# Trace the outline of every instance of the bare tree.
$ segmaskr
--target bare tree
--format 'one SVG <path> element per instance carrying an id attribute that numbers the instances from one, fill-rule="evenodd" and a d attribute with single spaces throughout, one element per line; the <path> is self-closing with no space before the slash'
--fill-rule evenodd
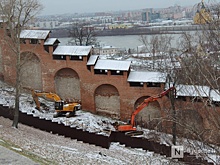
<path id="1" fill-rule="evenodd" d="M 162 73 L 166 73 L 167 77 L 166 76 L 167 81 L 166 82 L 169 88 L 170 87 L 175 86 L 175 84 L 179 81 L 179 77 L 177 76 L 179 71 L 180 65 L 177 59 L 176 58 L 178 52 L 176 50 L 172 43 L 173 43 L 174 39 L 171 35 L 157 35 L 153 36 L 149 36 L 151 37 L 149 39 L 148 36 L 142 36 L 140 37 L 140 41 L 144 44 L 150 54 L 152 58 L 147 59 L 151 61 L 152 65 L 151 69 L 149 70 L 164 72 Z M 171 110 L 172 115 L 171 115 L 173 120 L 176 120 L 175 99 L 175 93 L 169 93 L 169 96 L 171 104 L 170 110 Z M 176 122 L 173 122 L 172 131 L 173 139 L 173 143 L 175 146 L 176 142 Z"/>
<path id="2" fill-rule="evenodd" d="M 210 11 L 216 17 L 208 24 L 201 25 L 201 30 L 194 32 L 186 32 L 181 35 L 176 47 L 171 47 L 168 38 L 166 40 L 159 36 L 158 38 L 153 37 L 152 40 L 143 37 L 141 38 L 144 44 L 148 47 L 148 51 L 154 56 L 151 60 L 154 60 L 152 70 L 160 70 L 167 73 L 170 77 L 168 82 L 172 85 L 183 84 L 192 86 L 197 96 L 193 96 L 186 98 L 178 97 L 175 102 L 177 103 L 175 107 L 171 107 L 171 114 L 168 113 L 168 118 L 163 120 L 173 121 L 173 133 L 175 133 L 175 129 L 180 136 L 181 131 L 186 138 L 200 140 L 196 143 L 188 139 L 188 144 L 192 147 L 196 147 L 201 149 L 200 156 L 211 158 L 206 150 L 203 151 L 201 147 L 201 143 L 214 151 L 216 155 L 220 155 L 219 149 L 220 133 L 219 135 L 220 123 L 220 112 L 219 101 L 214 101 L 209 92 L 213 91 L 220 97 L 220 61 L 219 59 L 220 55 L 219 51 L 220 39 L 220 25 L 218 9 L 220 4 L 216 4 L 215 12 L 211 7 L 206 11 Z M 158 68 L 156 64 L 160 55 L 164 65 L 161 62 Z M 205 94 L 207 95 L 202 95 L 205 87 L 209 87 L 210 91 Z M 174 134 L 173 144 L 175 144 L 175 134 Z M 217 162 L 220 160 L 212 160 Z M 200 91 L 199 87 L 203 88 Z M 190 123 L 189 119 L 193 120 Z"/>
<path id="3" fill-rule="evenodd" d="M 89 24 L 81 23 L 82 24 L 78 23 L 74 23 L 72 28 L 69 31 L 69 37 L 73 38 L 72 39 L 70 42 L 70 44 L 81 45 L 79 46 L 85 45 L 83 46 L 94 45 L 96 42 L 96 37 L 94 27 L 87 25 Z"/>
<path id="4" fill-rule="evenodd" d="M 5 33 L 4 40 L 8 45 L 12 54 L 14 55 L 14 58 L 13 58 L 16 62 L 16 79 L 15 90 L 16 88 L 15 105 L 14 118 L 12 126 L 17 128 L 18 127 L 19 115 L 19 102 L 21 83 L 21 75 L 20 77 L 21 69 L 21 58 L 20 41 L 20 37 L 21 31 L 27 27 L 28 25 L 34 18 L 39 12 L 42 8 L 42 5 L 37 1 L 39 0 L 2 0 L 0 3 L 0 11 L 2 15 L 3 22 L 4 22 L 6 26 L 4 27 Z"/>

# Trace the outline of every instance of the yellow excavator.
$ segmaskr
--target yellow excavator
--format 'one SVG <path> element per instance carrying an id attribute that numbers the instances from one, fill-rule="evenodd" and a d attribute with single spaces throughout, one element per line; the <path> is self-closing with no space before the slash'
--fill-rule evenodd
<path id="1" fill-rule="evenodd" d="M 55 113 L 54 117 L 57 117 L 65 115 L 67 117 L 69 117 L 74 116 L 76 111 L 81 109 L 81 104 L 77 102 L 75 102 L 63 101 L 57 94 L 49 92 L 43 92 L 36 90 L 33 89 L 28 87 L 23 87 L 23 88 L 28 90 L 31 91 L 33 99 L 36 105 L 36 109 L 42 112 L 41 108 L 41 104 L 39 100 L 39 97 L 46 99 L 44 100 L 54 101 L 55 103 Z"/>

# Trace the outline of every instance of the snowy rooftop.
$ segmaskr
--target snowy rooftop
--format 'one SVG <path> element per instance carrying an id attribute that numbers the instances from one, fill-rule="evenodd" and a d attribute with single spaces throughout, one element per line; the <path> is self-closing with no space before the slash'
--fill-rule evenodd
<path id="1" fill-rule="evenodd" d="M 216 90 L 211 90 L 210 92 L 210 96 L 214 102 L 215 101 L 220 102 L 220 91 Z"/>
<path id="2" fill-rule="evenodd" d="M 92 47 L 90 46 L 58 46 L 54 52 L 53 51 L 53 55 L 65 55 L 80 56 L 87 56 L 90 52 Z"/>
<path id="3" fill-rule="evenodd" d="M 96 62 L 99 56 L 100 55 L 92 55 L 91 57 L 90 55 L 89 61 L 88 59 L 87 65 L 95 65 Z"/>
<path id="4" fill-rule="evenodd" d="M 48 38 L 44 43 L 44 45 L 53 45 L 57 40 L 60 44 L 60 41 L 56 38 Z"/>
<path id="5" fill-rule="evenodd" d="M 49 30 L 23 30 L 22 32 L 21 30 L 20 38 L 27 39 L 46 39 L 50 32 Z"/>
<path id="6" fill-rule="evenodd" d="M 165 82 L 166 80 L 166 74 L 161 72 L 148 72 L 132 71 L 134 72 L 130 72 L 129 76 L 127 81 L 130 82 Z"/>
<path id="7" fill-rule="evenodd" d="M 94 68 L 95 69 L 111 70 L 127 71 L 129 70 L 131 63 L 131 61 L 125 61 L 113 60 L 99 59 L 96 64 Z"/>
<path id="8" fill-rule="evenodd" d="M 177 93 L 175 94 L 178 96 L 193 96 L 193 97 L 197 96 L 204 97 L 208 97 L 209 95 L 210 87 L 206 86 L 189 85 L 184 85 L 180 84 L 182 85 L 177 85 L 176 88 Z"/>

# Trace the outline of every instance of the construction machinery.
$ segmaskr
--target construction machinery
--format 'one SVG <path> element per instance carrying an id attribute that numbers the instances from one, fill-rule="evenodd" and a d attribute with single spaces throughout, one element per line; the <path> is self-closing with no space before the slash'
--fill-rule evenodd
<path id="1" fill-rule="evenodd" d="M 138 134 L 142 134 L 142 132 L 140 133 L 138 133 L 137 129 L 136 131 L 135 120 L 135 116 L 145 107 L 151 102 L 153 102 L 159 99 L 160 98 L 161 98 L 171 91 L 175 91 L 175 87 L 172 87 L 167 90 L 155 96 L 152 96 L 144 100 L 134 111 L 131 116 L 131 119 L 129 124 L 124 125 L 120 125 L 116 127 L 116 131 L 117 130 L 121 132 L 127 132 L 128 135 Z"/>
<path id="2" fill-rule="evenodd" d="M 49 92 L 43 92 L 36 90 L 33 89 L 28 87 L 24 87 L 22 88 L 27 89 L 31 91 L 33 99 L 36 105 L 36 109 L 40 111 L 42 111 L 41 108 L 41 104 L 39 100 L 39 97 L 43 98 L 50 101 L 54 101 L 55 106 L 55 110 L 56 114 L 55 113 L 54 117 L 57 117 L 65 115 L 67 117 L 69 117 L 74 116 L 76 111 L 81 109 L 81 104 L 77 102 L 75 102 L 63 101 L 57 94 Z"/>

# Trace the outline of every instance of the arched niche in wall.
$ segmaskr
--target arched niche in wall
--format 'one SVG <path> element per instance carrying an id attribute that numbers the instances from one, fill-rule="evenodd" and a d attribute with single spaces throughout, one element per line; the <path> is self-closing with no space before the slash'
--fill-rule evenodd
<path id="1" fill-rule="evenodd" d="M 197 133 L 197 135 L 203 132 L 205 135 L 205 129 L 204 124 L 207 122 L 204 122 L 202 117 L 197 110 L 193 109 L 181 109 L 176 111 L 176 115 L 177 121 L 178 121 L 176 125 L 177 129 L 177 134 L 180 134 L 178 135 L 187 137 L 191 138 L 195 138 L 192 135 L 192 131 L 193 133 Z M 208 116 L 207 117 L 208 119 Z M 202 137 L 202 134 L 201 135 Z"/>
<path id="2" fill-rule="evenodd" d="M 41 67 L 41 63 L 37 55 L 32 52 L 25 52 L 21 53 L 21 73 L 20 71 L 21 85 L 24 87 L 30 87 L 37 90 L 42 90 L 42 80 Z"/>
<path id="3" fill-rule="evenodd" d="M 81 100 L 80 85 L 80 80 L 78 74 L 72 69 L 68 68 L 64 68 L 57 71 L 57 73 L 55 75 L 55 90 L 58 95 L 64 100 L 68 99 L 69 100 L 77 101 Z"/>
<path id="4" fill-rule="evenodd" d="M 138 113 L 135 120 L 137 123 L 139 125 L 145 128 L 154 129 L 157 127 L 157 129 L 161 129 L 161 123 L 160 125 L 161 117 L 161 112 L 160 103 L 159 105 L 158 101 L 153 101 L 155 102 L 151 102 Z M 135 110 L 144 100 L 144 99 L 148 98 L 147 95 L 146 97 L 142 97 L 138 99 L 135 103 L 134 108 Z"/>
<path id="5" fill-rule="evenodd" d="M 113 118 L 118 119 L 120 118 L 120 98 L 119 93 L 116 87 L 113 86 L 109 84 L 104 84 L 100 86 L 95 90 L 95 100 L 96 112 L 101 115 L 109 116 Z"/>

